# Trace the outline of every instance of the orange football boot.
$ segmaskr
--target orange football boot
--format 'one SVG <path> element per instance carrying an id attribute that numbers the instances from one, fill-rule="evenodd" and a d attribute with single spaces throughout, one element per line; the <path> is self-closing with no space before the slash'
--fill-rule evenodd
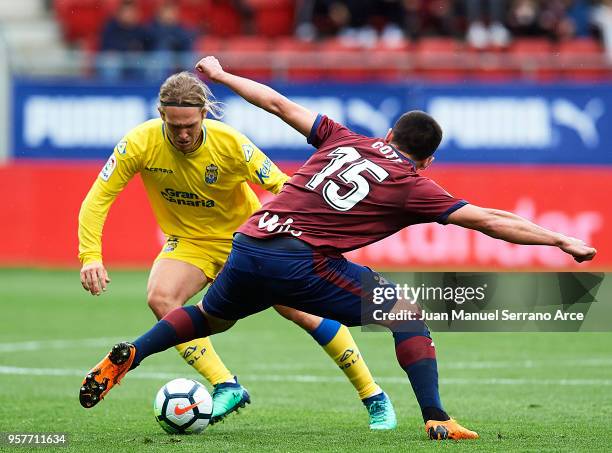
<path id="1" fill-rule="evenodd" d="M 425 426 L 425 430 L 431 440 L 443 440 L 450 439 L 454 440 L 467 439 L 478 439 L 479 435 L 475 432 L 467 429 L 458 424 L 454 419 L 452 419 L 445 421 L 428 420 Z"/>
<path id="2" fill-rule="evenodd" d="M 80 404 L 85 408 L 91 408 L 101 401 L 114 385 L 119 383 L 125 374 L 129 371 L 134 359 L 136 351 L 134 345 L 126 342 L 116 344 L 103 360 L 90 370 L 83 381 L 79 396 Z"/>

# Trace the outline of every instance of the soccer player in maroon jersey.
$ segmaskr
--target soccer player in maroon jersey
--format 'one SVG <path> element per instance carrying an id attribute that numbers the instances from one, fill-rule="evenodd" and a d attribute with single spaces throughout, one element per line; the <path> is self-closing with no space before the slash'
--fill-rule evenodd
<path id="1" fill-rule="evenodd" d="M 548 230 L 512 213 L 474 206 L 452 196 L 433 181 L 418 174 L 433 162 L 433 154 L 442 140 L 442 131 L 436 121 L 424 112 L 409 112 L 402 115 L 385 138 L 371 138 L 355 133 L 325 116 L 313 113 L 262 84 L 225 72 L 215 57 L 207 57 L 198 62 L 197 69 L 213 81 L 224 84 L 251 103 L 276 115 L 305 136 L 317 150 L 276 196 L 251 217 L 235 234 L 232 251 L 222 271 L 200 304 L 178 308 L 168 314 L 149 331 L 131 343 L 119 343 L 86 377 L 81 392 L 93 393 L 98 401 L 129 371 L 150 355 L 181 343 L 227 330 L 238 320 L 277 304 L 282 304 L 351 326 L 364 323 L 363 298 L 369 295 L 371 281 L 383 288 L 390 283 L 368 268 L 346 260 L 342 254 L 382 239 L 410 225 L 428 222 L 449 223 L 476 230 L 495 238 L 518 244 L 556 246 L 580 262 L 593 259 L 597 251 L 580 240 Z M 421 409 L 426 431 L 431 439 L 476 439 L 478 435 L 460 425 L 446 414 L 440 401 L 435 349 L 426 325 L 418 321 L 407 329 L 395 329 L 393 324 L 381 323 L 392 330 L 398 362 L 407 374 Z"/>

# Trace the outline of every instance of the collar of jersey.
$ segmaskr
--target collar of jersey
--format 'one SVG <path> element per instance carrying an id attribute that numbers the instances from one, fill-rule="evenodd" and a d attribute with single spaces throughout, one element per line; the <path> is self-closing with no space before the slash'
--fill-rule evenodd
<path id="1" fill-rule="evenodd" d="M 417 169 L 416 163 L 411 159 L 405 155 L 398 149 L 390 143 L 387 143 L 387 145 L 391 147 L 400 157 L 401 158 L 411 164 L 414 170 L 416 171 Z"/>
<path id="2" fill-rule="evenodd" d="M 170 148 L 171 150 L 184 156 L 189 157 L 197 155 L 202 152 L 207 140 L 207 129 L 204 123 L 202 124 L 203 138 L 202 142 L 199 147 L 195 150 L 191 152 L 186 154 L 176 148 L 171 142 L 168 138 L 165 132 L 165 125 L 162 121 L 162 133 L 164 140 Z"/>

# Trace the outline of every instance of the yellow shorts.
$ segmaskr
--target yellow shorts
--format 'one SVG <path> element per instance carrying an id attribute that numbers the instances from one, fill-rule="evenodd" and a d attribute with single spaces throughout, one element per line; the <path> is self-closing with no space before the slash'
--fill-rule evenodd
<path id="1" fill-rule="evenodd" d="M 155 261 L 163 258 L 179 260 L 193 265 L 201 269 L 208 278 L 214 279 L 221 270 L 231 250 L 231 240 L 225 241 L 217 241 L 189 239 L 174 237 L 168 237 L 161 251 Z"/>

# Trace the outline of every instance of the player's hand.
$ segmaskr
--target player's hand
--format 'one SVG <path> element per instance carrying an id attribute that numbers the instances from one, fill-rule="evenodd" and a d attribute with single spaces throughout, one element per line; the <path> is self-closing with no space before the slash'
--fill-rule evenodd
<path id="1" fill-rule="evenodd" d="M 224 70 L 219 62 L 216 57 L 212 56 L 208 56 L 201 59 L 196 65 L 196 70 L 200 72 L 210 79 L 214 81 L 218 81 L 221 75 L 224 74 Z"/>
<path id="2" fill-rule="evenodd" d="M 597 252 L 595 248 L 588 246 L 581 240 L 576 238 L 570 237 L 565 237 L 560 246 L 561 250 L 573 256 L 575 261 L 579 262 L 588 261 L 592 260 L 595 256 Z"/>
<path id="3" fill-rule="evenodd" d="M 108 284 L 111 281 L 105 268 L 102 262 L 96 261 L 83 265 L 80 274 L 81 283 L 84 289 L 94 295 L 100 295 L 104 291 L 106 291 Z"/>

